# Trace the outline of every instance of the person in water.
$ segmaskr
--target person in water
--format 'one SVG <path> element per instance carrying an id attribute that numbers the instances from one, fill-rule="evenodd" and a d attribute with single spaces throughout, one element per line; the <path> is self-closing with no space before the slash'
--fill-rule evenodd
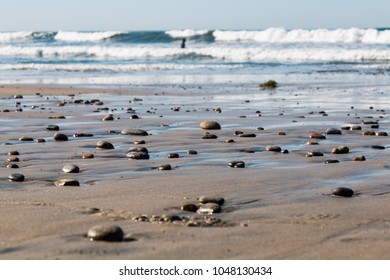
<path id="1" fill-rule="evenodd" d="M 185 48 L 186 39 L 184 38 L 182 39 L 181 48 Z"/>

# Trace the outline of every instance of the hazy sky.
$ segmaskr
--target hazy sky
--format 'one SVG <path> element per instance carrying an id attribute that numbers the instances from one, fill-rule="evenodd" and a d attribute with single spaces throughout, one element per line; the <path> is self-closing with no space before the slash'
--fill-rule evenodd
<path id="1" fill-rule="evenodd" d="M 386 27 L 390 26 L 390 0 L 190 0 L 34 0 L 1 0 L 0 7 L 0 31 L 66 30 L 145 30 L 194 29 L 261 29 L 269 27 L 302 28 L 317 28 Z"/>

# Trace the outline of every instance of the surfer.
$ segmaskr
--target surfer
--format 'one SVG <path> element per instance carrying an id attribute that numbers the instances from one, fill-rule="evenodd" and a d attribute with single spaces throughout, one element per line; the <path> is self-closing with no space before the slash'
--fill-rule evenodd
<path id="1" fill-rule="evenodd" d="M 186 39 L 184 38 L 182 39 L 181 48 L 185 48 Z"/>

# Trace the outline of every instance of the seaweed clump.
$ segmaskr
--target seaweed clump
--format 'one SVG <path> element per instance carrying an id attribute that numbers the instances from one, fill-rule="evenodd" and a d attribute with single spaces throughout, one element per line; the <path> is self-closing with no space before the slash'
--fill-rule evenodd
<path id="1" fill-rule="evenodd" d="M 278 83 L 276 81 L 272 80 L 268 80 L 267 82 L 260 84 L 260 88 L 265 89 L 273 89 L 277 87 L 278 85 Z"/>

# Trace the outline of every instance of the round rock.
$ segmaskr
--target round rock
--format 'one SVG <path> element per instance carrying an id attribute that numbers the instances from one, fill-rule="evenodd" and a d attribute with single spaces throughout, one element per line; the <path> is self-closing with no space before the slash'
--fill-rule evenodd
<path id="1" fill-rule="evenodd" d="M 114 149 L 114 148 L 113 144 L 107 141 L 101 140 L 97 142 L 96 147 L 98 149 Z"/>
<path id="2" fill-rule="evenodd" d="M 181 210 L 191 212 L 197 212 L 198 208 L 199 207 L 194 204 L 183 204 L 185 205 L 181 206 Z"/>
<path id="3" fill-rule="evenodd" d="M 326 139 L 326 137 L 320 133 L 318 132 L 313 132 L 309 134 L 309 138 L 312 139 Z"/>
<path id="4" fill-rule="evenodd" d="M 80 185 L 79 181 L 78 181 L 74 179 L 62 179 L 55 181 L 54 184 L 59 187 L 66 186 L 80 186 Z"/>
<path id="5" fill-rule="evenodd" d="M 218 204 L 222 206 L 224 204 L 225 200 L 223 197 L 212 197 L 206 196 L 202 196 L 198 198 L 198 201 L 203 204 L 212 203 L 214 203 Z"/>
<path id="6" fill-rule="evenodd" d="M 245 163 L 242 161 L 232 161 L 228 163 L 228 167 L 235 168 L 245 168 Z"/>
<path id="7" fill-rule="evenodd" d="M 121 132 L 122 135 L 132 135 L 143 136 L 147 136 L 148 134 L 145 130 L 139 129 L 123 129 Z"/>
<path id="8" fill-rule="evenodd" d="M 335 196 L 350 197 L 352 197 L 354 193 L 353 190 L 345 187 L 340 187 L 336 188 L 332 190 L 332 194 Z"/>
<path id="9" fill-rule="evenodd" d="M 8 176 L 8 177 L 10 181 L 19 182 L 23 182 L 25 180 L 25 176 L 22 174 L 18 173 L 14 173 Z"/>
<path id="10" fill-rule="evenodd" d="M 211 134 L 207 132 L 202 136 L 202 139 L 217 139 L 218 137 L 217 135 Z"/>
<path id="11" fill-rule="evenodd" d="M 221 125 L 217 122 L 215 121 L 205 120 L 207 121 L 202 121 L 200 124 L 200 128 L 207 130 L 219 130 L 221 129 Z"/>
<path id="12" fill-rule="evenodd" d="M 53 138 L 54 138 L 55 141 L 68 141 L 68 137 L 64 134 L 60 133 L 55 133 Z"/>
<path id="13" fill-rule="evenodd" d="M 59 126 L 57 125 L 48 125 L 46 128 L 46 130 L 51 131 L 59 131 Z"/>
<path id="14" fill-rule="evenodd" d="M 145 152 L 128 152 L 130 153 L 126 153 L 128 154 L 126 155 L 128 159 L 142 160 L 146 160 L 150 158 L 149 154 Z"/>
<path id="15" fill-rule="evenodd" d="M 349 153 L 349 148 L 346 146 L 339 146 L 337 147 L 332 149 L 332 154 L 345 154 Z"/>
<path id="16" fill-rule="evenodd" d="M 167 170 L 171 170 L 172 168 L 170 164 L 165 164 L 160 166 L 159 165 L 158 170 L 163 171 Z"/>
<path id="17" fill-rule="evenodd" d="M 79 173 L 80 170 L 78 166 L 73 164 L 68 164 L 64 165 L 62 169 L 64 173 Z"/>
<path id="18" fill-rule="evenodd" d="M 119 242 L 123 240 L 124 234 L 123 230 L 118 226 L 113 225 L 109 226 L 99 225 L 93 227 L 88 230 L 87 235 L 90 241 L 102 241 L 115 242 Z"/>
<path id="19" fill-rule="evenodd" d="M 267 151 L 276 152 L 280 152 L 282 151 L 281 147 L 277 146 L 267 146 L 266 149 Z"/>
<path id="20" fill-rule="evenodd" d="M 215 203 L 208 203 L 200 205 L 200 206 L 197 211 L 198 214 L 209 214 L 220 213 L 221 211 L 221 206 L 219 204 Z"/>

